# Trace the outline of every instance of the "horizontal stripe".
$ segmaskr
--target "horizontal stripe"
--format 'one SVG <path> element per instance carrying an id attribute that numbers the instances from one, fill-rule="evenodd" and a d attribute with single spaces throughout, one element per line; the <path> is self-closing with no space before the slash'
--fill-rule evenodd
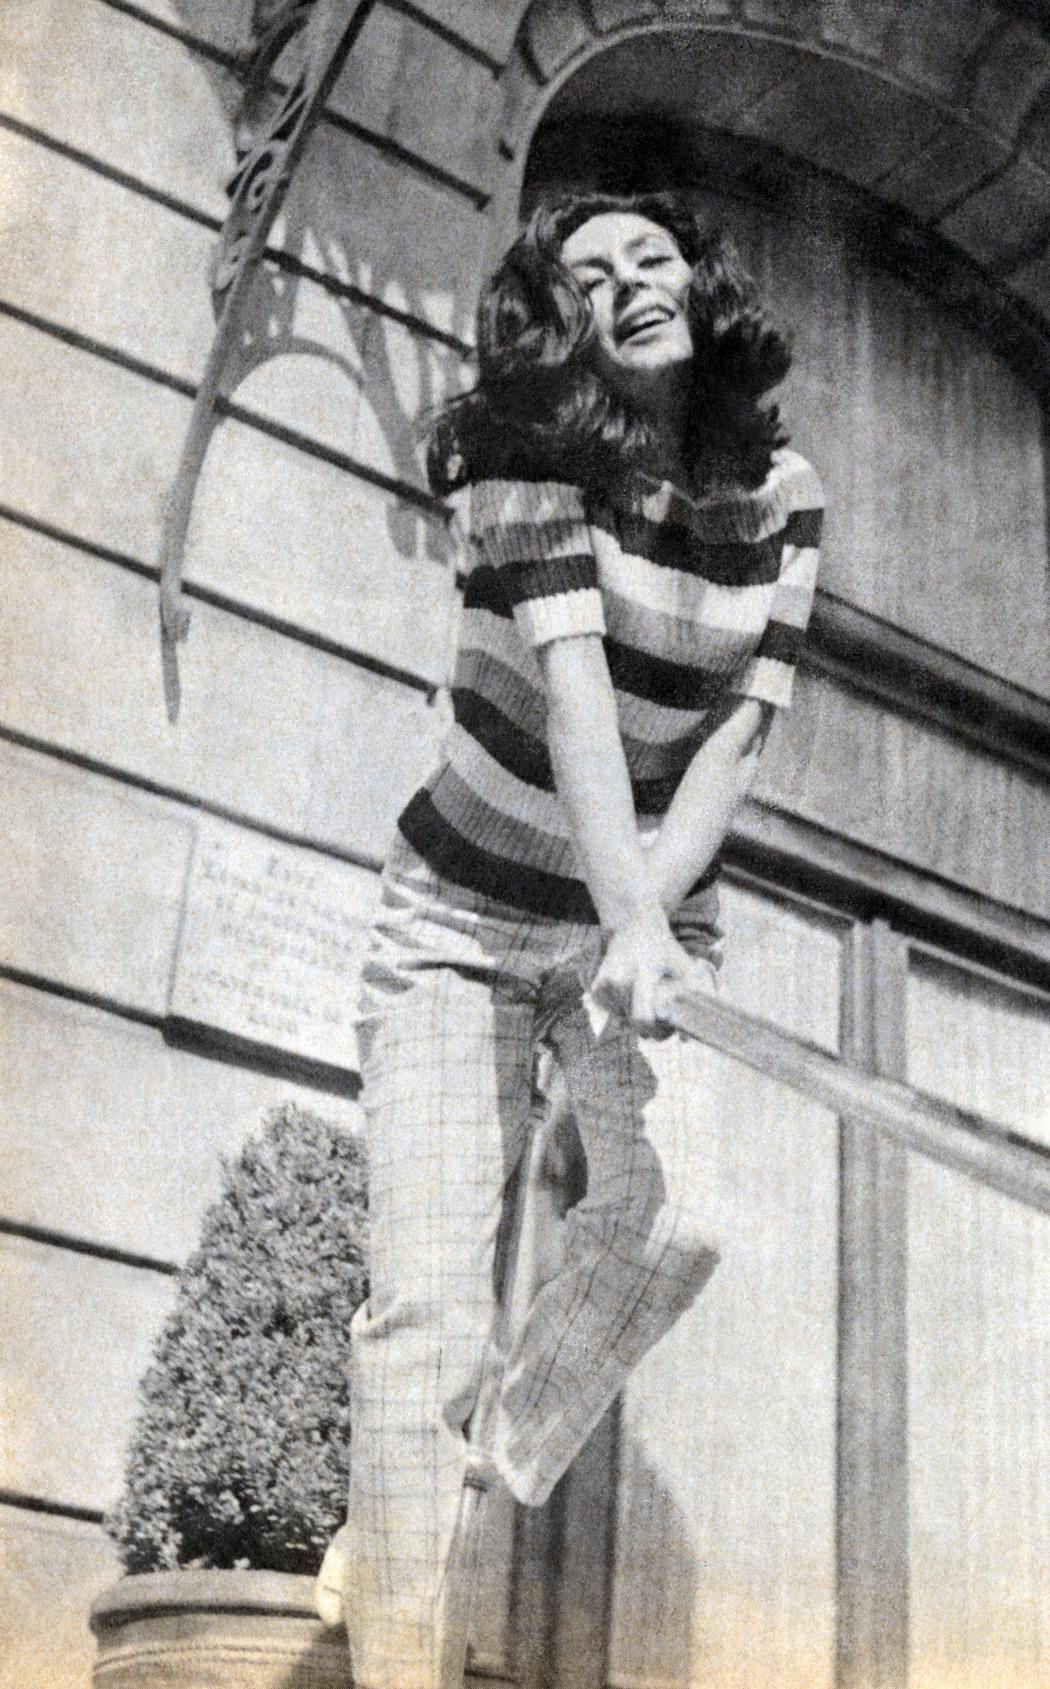
<path id="1" fill-rule="evenodd" d="M 451 691 L 455 721 L 503 768 L 523 782 L 545 791 L 554 792 L 554 778 L 549 752 L 545 743 L 524 732 L 515 724 L 489 699 L 474 691 L 457 686 Z"/>
<path id="2" fill-rule="evenodd" d="M 490 479 L 476 483 L 470 490 L 469 527 L 472 536 L 492 561 L 500 563 L 544 557 L 561 551 L 574 552 L 588 549 L 587 516 L 581 488 L 570 483 Z"/>
<path id="3" fill-rule="evenodd" d="M 596 588 L 562 594 L 555 598 L 536 599 L 519 604 L 515 610 L 515 622 L 531 645 L 538 646 L 562 638 L 591 634 L 601 636 L 606 632 L 601 593 Z"/>
<path id="4" fill-rule="evenodd" d="M 696 730 L 708 712 L 670 707 L 620 691 L 615 696 L 620 731 L 623 741 L 634 740 L 653 746 L 670 745 Z"/>
<path id="5" fill-rule="evenodd" d="M 820 543 L 823 520 L 823 511 L 820 507 L 793 511 L 787 522 L 784 537 L 787 542 L 800 548 L 816 549 Z"/>
<path id="6" fill-rule="evenodd" d="M 801 629 L 770 620 L 763 634 L 755 654 L 756 658 L 773 658 L 785 664 L 792 665 L 797 662 L 804 640 L 804 635 Z"/>
<path id="7" fill-rule="evenodd" d="M 508 526 L 516 522 L 535 524 L 558 519 L 585 519 L 584 497 L 579 486 L 571 481 L 527 480 L 519 477 L 509 478 L 492 477 L 474 482 L 470 489 L 471 519 L 482 526 L 492 523 Z"/>
<path id="8" fill-rule="evenodd" d="M 573 848 L 569 821 L 555 793 L 520 781 L 487 753 L 479 743 L 457 725 L 447 737 L 447 761 L 440 780 L 430 788 L 440 809 L 468 836 L 480 836 L 476 828 L 505 830 L 508 853 L 516 859 L 534 861 L 550 871 L 562 871 Z M 468 820 L 469 813 L 477 811 L 476 824 Z M 451 784 L 444 786 L 441 781 L 451 778 Z"/>
<path id="9" fill-rule="evenodd" d="M 511 862 L 463 837 L 437 810 L 428 791 L 418 792 L 401 815 L 397 826 L 409 843 L 440 875 L 477 893 L 548 918 L 596 926 L 598 917 L 586 885 L 581 880 L 565 878 L 522 863 Z"/>
<path id="10" fill-rule="evenodd" d="M 724 674 L 709 675 L 685 666 L 659 658 L 607 639 L 606 652 L 614 688 L 657 703 L 684 710 L 704 710 L 710 707 L 725 690 L 728 677 Z"/>
<path id="11" fill-rule="evenodd" d="M 788 586 L 778 585 L 770 610 L 769 619 L 794 627 L 804 632 L 808 626 L 812 611 L 814 593 L 800 586 Z"/>
<path id="12" fill-rule="evenodd" d="M 586 553 L 507 564 L 500 571 L 500 577 L 504 583 L 508 600 L 513 607 L 530 600 L 555 596 L 566 593 L 598 588 L 598 572 L 596 559 L 589 549 Z"/>
<path id="13" fill-rule="evenodd" d="M 621 644 L 680 665 L 715 675 L 727 675 L 752 653 L 768 619 L 769 589 L 763 588 L 766 608 L 754 627 L 746 633 L 709 627 L 704 623 L 676 619 L 635 604 L 608 590 L 603 594 L 609 636 Z"/>
<path id="14" fill-rule="evenodd" d="M 704 543 L 756 542 L 782 531 L 794 511 L 822 508 L 823 496 L 819 479 L 805 459 L 788 448 L 774 452 L 770 474 L 760 487 L 748 490 L 720 491 L 695 499 L 666 481 L 643 498 L 642 507 L 647 518 L 690 528 Z"/>
<path id="15" fill-rule="evenodd" d="M 685 774 L 684 768 L 672 774 L 658 779 L 632 780 L 632 792 L 635 809 L 638 815 L 662 817 L 666 812 Z"/>
<path id="16" fill-rule="evenodd" d="M 792 700 L 794 674 L 794 666 L 784 664 L 774 658 L 756 657 L 748 666 L 740 682 L 732 688 L 734 695 L 753 698 L 783 708 L 789 708 Z"/>
<path id="17" fill-rule="evenodd" d="M 779 573 L 783 536 L 780 531 L 759 542 L 738 541 L 713 544 L 702 541 L 687 527 L 654 522 L 639 513 L 597 514 L 593 525 L 608 533 L 624 552 L 643 559 L 660 568 L 670 569 L 718 584 L 744 586 L 773 582 Z"/>
<path id="18" fill-rule="evenodd" d="M 819 553 L 814 547 L 800 547 L 786 542 L 782 564 L 776 591 L 788 588 L 806 591 L 811 596 L 815 591 L 819 558 Z"/>
<path id="19" fill-rule="evenodd" d="M 465 583 L 463 605 L 464 610 L 483 609 L 489 613 L 509 620 L 513 613 L 504 582 L 497 570 L 491 564 L 479 564 L 470 572 Z"/>
<path id="20" fill-rule="evenodd" d="M 476 693 L 496 706 L 518 730 L 546 745 L 547 705 L 545 694 L 538 683 L 539 673 L 537 665 L 536 676 L 528 675 L 481 650 L 470 648 L 459 653 L 453 684 L 455 688 Z"/>
<path id="21" fill-rule="evenodd" d="M 528 742 L 484 700 L 470 695 L 455 702 L 459 732 L 448 740 L 448 767 L 467 789 L 462 801 L 487 807 L 486 830 L 502 829 L 511 854 L 517 860 L 534 858 L 538 847 L 548 861 L 573 843 L 570 828 L 555 791 L 553 775 L 545 748 Z M 657 817 L 665 813 L 701 741 L 698 736 L 678 741 L 673 747 L 649 748 L 649 768 L 640 767 L 625 748 L 636 813 Z M 529 753 L 543 763 L 532 772 L 546 772 L 550 783 L 546 787 L 523 772 Z M 463 822 L 463 813 L 453 811 L 448 819 Z M 530 837 L 523 837 L 516 829 L 528 829 Z M 510 759 L 521 756 L 516 767 Z"/>
<path id="22" fill-rule="evenodd" d="M 554 919 L 595 921 L 592 901 L 581 878 L 569 819 L 557 796 L 547 736 L 549 703 L 534 646 L 562 636 L 603 635 L 636 816 L 656 823 L 719 716 L 715 706 L 739 695 L 786 707 L 814 589 L 820 489 L 814 474 L 797 454 L 781 451 L 763 488 L 694 499 L 663 483 L 630 508 L 585 508 L 582 493 L 570 484 L 491 481 L 470 489 L 474 565 L 467 574 L 452 702 L 455 719 L 444 764 L 405 812 L 401 833 L 439 873 L 469 893 Z"/>
<path id="23" fill-rule="evenodd" d="M 531 687 L 541 698 L 545 697 L 540 667 L 533 649 L 524 642 L 513 620 L 504 619 L 486 611 L 475 609 L 463 613 L 460 619 L 459 638 L 460 650 L 457 658 L 456 679 L 463 673 L 465 684 L 471 684 L 469 663 L 490 659 L 503 670 L 514 674 L 519 685 Z"/>
<path id="24" fill-rule="evenodd" d="M 627 765 L 632 782 L 662 780 L 672 775 L 677 779 L 688 766 L 696 751 L 708 736 L 705 717 L 703 725 L 693 725 L 690 731 L 669 742 L 649 743 L 621 734 Z M 697 717 L 691 716 L 689 721 L 696 723 Z"/>
<path id="25" fill-rule="evenodd" d="M 545 741 L 521 729 L 492 698 L 476 691 L 456 686 L 452 693 L 455 722 L 500 768 L 521 783 L 551 795 L 556 792 L 552 766 Z M 692 714 L 688 715 L 689 731 L 682 732 L 681 717 L 676 720 L 677 731 L 673 739 L 652 744 L 621 734 L 628 771 L 635 787 L 671 784 L 674 790 L 704 736 Z M 513 813 L 547 830 L 551 823 L 546 815 L 538 816 L 533 808 L 526 816 L 524 806 L 513 806 Z M 467 772 L 462 755 L 451 755 L 452 766 L 472 784 L 476 784 L 476 763 Z M 647 791 L 645 813 L 661 813 L 669 798 L 661 804 Z M 497 808 L 512 806 L 511 790 L 505 783 L 500 787 Z M 484 790 L 495 796 L 492 775 L 484 778 Z M 506 703 L 505 694 L 499 692 L 500 703 Z"/>
<path id="26" fill-rule="evenodd" d="M 518 563 L 539 562 L 550 558 L 591 553 L 589 526 L 581 510 L 577 516 L 542 519 L 531 523 L 518 522 L 498 523 L 484 526 L 472 525 L 472 537 L 485 558 L 499 568 L 506 568 Z"/>
<path id="27" fill-rule="evenodd" d="M 612 591 L 644 608 L 687 621 L 751 632 L 760 631 L 774 586 L 770 583 L 742 586 L 724 586 L 675 569 L 658 567 L 645 558 L 621 550 L 609 533 L 595 529 L 595 551 L 603 591 Z"/>

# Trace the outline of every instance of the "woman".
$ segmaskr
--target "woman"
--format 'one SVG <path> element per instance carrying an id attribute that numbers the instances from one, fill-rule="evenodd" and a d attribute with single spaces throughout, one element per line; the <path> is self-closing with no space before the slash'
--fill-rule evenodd
<path id="1" fill-rule="evenodd" d="M 353 1442 L 345 1604 L 357 1689 L 438 1689 L 461 1680 L 462 1662 L 441 1657 L 450 1560 L 463 1483 L 483 1483 L 466 1444 L 494 1312 L 493 1265 L 503 1194 L 525 1140 L 538 1036 L 555 1054 L 587 1156 L 587 1194 L 567 1216 L 565 1265 L 540 1291 L 510 1354 L 489 1354 L 492 1467 L 523 1503 L 542 1502 L 641 1357 L 695 1298 L 719 1259 L 702 1199 L 685 1178 L 689 1100 L 668 1080 L 658 1087 L 648 1056 L 676 997 L 710 989 L 718 954 L 716 854 L 755 768 L 775 707 L 789 702 L 793 659 L 812 599 L 821 503 L 819 483 L 758 399 L 785 375 L 790 360 L 729 244 L 705 233 L 676 198 L 586 196 L 538 211 L 488 287 L 479 312 L 479 385 L 444 412 L 431 451 L 431 481 L 441 494 L 469 486 L 471 546 L 447 758 L 402 814 L 366 965 L 360 1034 L 371 1173 L 372 1295 L 353 1323 Z"/>

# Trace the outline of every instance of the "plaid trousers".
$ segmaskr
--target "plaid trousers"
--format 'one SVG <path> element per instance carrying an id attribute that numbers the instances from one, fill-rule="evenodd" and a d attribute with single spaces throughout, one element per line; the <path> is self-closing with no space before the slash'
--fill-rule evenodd
<path id="1" fill-rule="evenodd" d="M 346 1548 L 350 1570 L 345 1605 L 357 1689 L 442 1689 L 442 1603 L 468 1454 L 466 1436 L 496 1311 L 493 1266 L 506 1186 L 528 1138 L 537 1037 L 541 1028 L 560 1065 L 588 1163 L 586 1195 L 566 1216 L 564 1263 L 538 1293 L 509 1353 L 498 1357 L 492 1459 L 499 1474 L 522 1503 L 541 1504 L 621 1388 L 628 1372 L 694 1300 L 719 1260 L 700 1192 L 689 1188 L 687 1099 L 662 1044 L 659 1088 L 642 1039 L 615 1015 L 597 1038 L 581 1000 L 601 954 L 595 928 L 530 917 L 447 884 L 400 840 L 384 877 L 383 902 L 364 967 L 359 1028 L 370 1168 L 371 1287 L 352 1325 L 352 1449 Z"/>

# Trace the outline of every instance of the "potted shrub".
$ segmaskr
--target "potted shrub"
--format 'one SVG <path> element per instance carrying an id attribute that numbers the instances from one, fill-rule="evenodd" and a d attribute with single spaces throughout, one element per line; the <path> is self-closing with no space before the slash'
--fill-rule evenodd
<path id="1" fill-rule="evenodd" d="M 128 1454 L 125 1494 L 106 1522 L 128 1575 L 95 1602 L 91 1622 L 99 1643 L 96 1689 L 250 1689 L 345 1689 L 351 1680 L 344 1632 L 323 1627 L 313 1608 L 313 1582 L 328 1540 L 345 1519 L 349 1440 L 349 1319 L 366 1294 L 366 1172 L 362 1147 L 350 1133 L 290 1104 L 273 1111 L 227 1172 L 221 1197 L 205 1218 L 201 1245 L 180 1276 L 177 1298 L 141 1387 L 143 1405 Z"/>

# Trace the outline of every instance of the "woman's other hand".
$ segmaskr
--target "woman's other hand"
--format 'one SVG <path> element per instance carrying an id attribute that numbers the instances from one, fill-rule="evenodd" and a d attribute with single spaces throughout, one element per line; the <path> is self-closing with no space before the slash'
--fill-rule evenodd
<path id="1" fill-rule="evenodd" d="M 613 931 L 601 965 L 591 985 L 590 996 L 599 1007 L 629 1018 L 645 1036 L 666 1036 L 672 1029 L 672 1011 L 675 998 L 710 993 L 714 988 L 714 971 L 704 959 L 694 961 L 674 938 L 666 914 L 654 904 L 623 923 Z"/>

